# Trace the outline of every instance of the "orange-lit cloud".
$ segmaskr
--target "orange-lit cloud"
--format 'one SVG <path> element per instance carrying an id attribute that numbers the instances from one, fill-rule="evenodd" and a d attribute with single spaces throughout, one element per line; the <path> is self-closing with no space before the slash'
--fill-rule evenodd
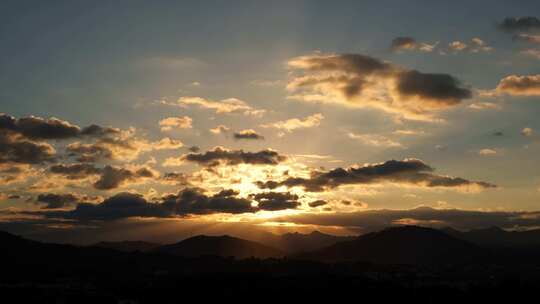
<path id="1" fill-rule="evenodd" d="M 193 122 L 192 118 L 191 118 L 187 116 L 182 116 L 184 117 L 171 117 L 165 118 L 159 121 L 159 125 L 161 129 L 161 131 L 170 131 L 176 128 L 181 129 L 188 129 L 192 128 L 192 122 Z"/>
<path id="2" fill-rule="evenodd" d="M 273 128 L 277 129 L 284 130 L 290 133 L 291 132 L 298 129 L 317 127 L 321 124 L 321 121 L 325 118 L 321 113 L 317 113 L 306 117 L 302 119 L 300 118 L 294 118 L 283 121 L 276 122 L 267 124 L 262 124 L 261 127 L 266 128 Z"/>
<path id="3" fill-rule="evenodd" d="M 407 119 L 413 120 L 436 121 L 435 113 L 459 105 L 463 100 L 472 97 L 472 92 L 461 84 L 455 77 L 445 74 L 424 73 L 414 70 L 406 69 L 390 63 L 369 56 L 358 54 L 318 54 L 307 56 L 303 56 L 291 59 L 288 64 L 293 71 L 303 73 L 293 77 L 286 88 L 293 93 L 289 98 L 309 102 L 335 103 L 353 107 L 371 107 Z"/>
<path id="4" fill-rule="evenodd" d="M 511 95 L 520 96 L 540 96 L 540 75 L 526 75 L 522 76 L 516 75 L 510 75 L 500 80 L 500 81 L 496 89 L 497 92 Z"/>

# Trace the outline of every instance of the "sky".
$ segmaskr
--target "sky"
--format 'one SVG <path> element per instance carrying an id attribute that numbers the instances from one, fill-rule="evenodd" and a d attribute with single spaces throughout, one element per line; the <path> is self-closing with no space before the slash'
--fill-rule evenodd
<path id="1" fill-rule="evenodd" d="M 471 229 L 497 225 L 508 229 L 530 229 L 540 226 L 540 143 L 539 138 L 540 52 L 540 4 L 536 1 L 341 1 L 337 3 L 326 1 L 1 1 L 0 16 L 0 228 L 38 239 L 83 243 L 100 240 L 133 239 L 175 240 L 198 233 L 248 235 L 318 230 L 336 234 L 359 234 L 390 225 L 410 224 Z"/>

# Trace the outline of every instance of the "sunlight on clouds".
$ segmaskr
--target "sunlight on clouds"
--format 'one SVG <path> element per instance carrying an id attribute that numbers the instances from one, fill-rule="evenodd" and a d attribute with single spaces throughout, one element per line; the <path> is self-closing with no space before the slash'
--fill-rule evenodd
<path id="1" fill-rule="evenodd" d="M 403 148 L 402 144 L 387 137 L 381 135 L 373 134 L 356 134 L 352 132 L 348 132 L 347 136 L 352 139 L 357 140 L 367 145 L 378 147 L 397 148 Z"/>
<path id="2" fill-rule="evenodd" d="M 263 128 L 272 128 L 284 130 L 289 133 L 297 129 L 310 128 L 319 126 L 324 117 L 321 113 L 317 113 L 306 117 L 302 119 L 296 118 L 289 119 L 284 121 L 280 121 L 272 123 L 259 125 Z"/>
<path id="3" fill-rule="evenodd" d="M 406 119 L 436 122 L 442 120 L 434 116 L 436 112 L 447 109 L 460 103 L 464 99 L 472 97 L 470 90 L 461 86 L 458 80 L 451 75 L 424 73 L 414 70 L 409 70 L 375 58 L 359 54 L 317 54 L 297 57 L 289 60 L 288 65 L 291 70 L 300 74 L 294 74 L 286 87 L 292 93 L 288 98 L 304 101 L 340 104 L 346 106 L 362 108 L 367 107 L 375 108 Z"/>

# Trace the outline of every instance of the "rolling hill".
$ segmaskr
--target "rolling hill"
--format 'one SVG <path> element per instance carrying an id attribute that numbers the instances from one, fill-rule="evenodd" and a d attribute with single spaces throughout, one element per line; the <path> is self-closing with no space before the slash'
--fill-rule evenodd
<path id="1" fill-rule="evenodd" d="M 458 239 L 438 230 L 414 226 L 403 226 L 390 228 L 361 236 L 354 240 L 338 243 L 320 250 L 298 256 L 299 258 L 323 261 L 360 261 L 384 264 L 443 264 L 468 262 L 485 254 L 482 249 L 466 241 Z"/>
<path id="2" fill-rule="evenodd" d="M 263 245 L 259 243 L 245 240 L 225 235 L 223 236 L 211 236 L 199 235 L 184 240 L 174 244 L 166 245 L 155 248 L 153 252 L 168 254 L 186 257 L 211 256 L 233 257 L 241 259 L 253 257 L 260 258 L 283 257 L 284 253 L 271 247 Z"/>

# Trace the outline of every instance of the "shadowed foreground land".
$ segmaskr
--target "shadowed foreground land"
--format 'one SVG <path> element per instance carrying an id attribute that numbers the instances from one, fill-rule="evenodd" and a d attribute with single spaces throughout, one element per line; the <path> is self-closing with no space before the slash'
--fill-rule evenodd
<path id="1" fill-rule="evenodd" d="M 0 255 L 3 261 L 0 291 L 3 298 L 30 301 L 37 303 L 118 303 L 122 300 L 132 300 L 136 303 L 178 303 L 193 299 L 248 299 L 252 301 L 273 299 L 281 301 L 315 299 L 333 300 L 343 297 L 360 301 L 373 299 L 398 301 L 412 299 L 422 302 L 451 303 L 458 301 L 498 302 L 502 301 L 515 302 L 529 295 L 533 296 L 540 284 L 540 263 L 534 249 L 484 247 L 458 239 L 442 231 L 416 227 L 403 227 L 390 229 L 332 245 L 320 250 L 286 257 L 279 251 L 263 245 L 230 237 L 198 237 L 174 244 L 141 251 L 129 252 L 96 246 L 84 247 L 41 243 L 25 239 L 6 233 L 0 233 L 0 239 L 5 246 Z M 248 250 L 280 256 L 273 258 L 239 258 L 209 255 L 215 248 L 221 248 L 234 243 L 243 255 Z M 194 248 L 205 253 L 197 257 L 190 251 Z M 429 242 L 420 248 L 420 242 Z M 351 258 L 356 253 L 359 259 Z"/>

